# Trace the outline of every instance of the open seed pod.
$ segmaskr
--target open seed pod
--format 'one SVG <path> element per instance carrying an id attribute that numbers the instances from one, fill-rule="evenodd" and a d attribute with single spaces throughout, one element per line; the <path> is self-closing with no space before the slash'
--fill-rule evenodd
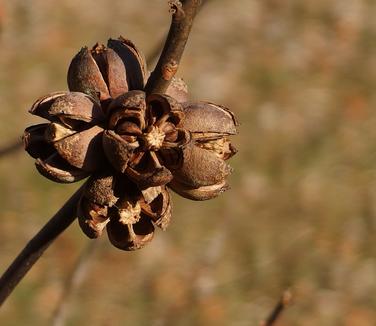
<path id="1" fill-rule="evenodd" d="M 121 197 L 114 206 L 109 209 L 110 222 L 107 226 L 107 231 L 109 239 L 113 245 L 120 249 L 129 251 L 139 249 L 151 241 L 154 235 L 154 224 L 163 229 L 166 229 L 171 219 L 171 202 L 168 190 L 164 187 L 161 188 L 158 195 L 148 202 L 141 192 L 128 187 L 133 184 L 123 179 L 124 184 L 121 190 L 123 193 Z"/>
<path id="2" fill-rule="evenodd" d="M 141 192 L 133 182 L 124 175 L 108 171 L 91 176 L 87 183 L 79 203 L 77 214 L 80 227 L 89 238 L 96 238 L 100 236 L 105 228 L 107 228 L 108 237 L 113 245 L 123 250 L 135 250 L 141 248 L 152 240 L 154 232 L 154 224 L 164 230 L 168 225 L 171 218 L 171 202 L 167 187 L 154 188 L 150 188 L 145 192 Z"/>
<path id="3" fill-rule="evenodd" d="M 216 197 L 222 192 L 229 188 L 225 179 L 233 171 L 225 161 L 237 152 L 230 142 L 229 137 L 237 133 L 236 127 L 237 123 L 232 112 L 225 108 L 211 103 L 202 102 L 198 103 L 183 103 L 185 117 L 178 126 L 190 131 L 192 139 L 191 143 L 183 148 L 183 163 L 180 168 L 174 172 L 174 180 L 168 185 L 177 193 L 184 197 L 195 200 L 204 200 Z"/>
<path id="4" fill-rule="evenodd" d="M 146 97 L 143 91 L 134 90 L 120 96 L 112 101 L 107 110 L 107 129 L 103 136 L 103 147 L 108 160 L 116 170 L 127 175 L 141 189 L 166 185 L 172 180 L 172 174 L 170 170 L 176 169 L 180 162 L 183 155 L 180 149 L 190 141 L 190 133 L 177 127 L 184 116 L 183 108 L 180 103 L 169 96 L 156 94 Z"/>
<path id="5" fill-rule="evenodd" d="M 105 161 L 102 149 L 102 139 L 103 128 L 97 125 L 104 119 L 104 115 L 99 105 L 91 98 L 83 93 L 69 92 L 56 92 L 38 99 L 29 111 L 33 114 L 45 118 L 51 122 L 28 127 L 24 132 L 23 139 L 25 150 L 33 157 L 37 159 L 36 166 L 40 173 L 51 180 L 63 183 L 69 183 L 77 181 L 88 176 L 91 172 L 95 171 L 104 165 Z"/>
<path id="6" fill-rule="evenodd" d="M 237 124 L 232 112 L 221 106 L 206 102 L 188 102 L 187 86 L 181 79 L 173 78 L 165 94 L 146 94 L 143 90 L 147 81 L 146 66 L 143 56 L 132 42 L 121 37 L 108 40 L 107 46 L 96 44 L 92 49 L 84 48 L 72 59 L 67 76 L 70 92 L 56 92 L 40 98 L 32 106 L 30 113 L 46 119 L 46 122 L 26 128 L 23 138 L 25 149 L 35 160 L 38 171 L 51 180 L 62 183 L 74 182 L 90 176 L 86 184 L 77 207 L 78 222 L 84 233 L 90 238 L 98 238 L 106 228 L 110 243 L 123 250 L 135 250 L 143 247 L 152 240 L 156 226 L 165 231 L 171 220 L 172 204 L 168 187 L 184 197 L 195 200 L 205 200 L 215 197 L 228 188 L 227 179 L 232 170 L 226 161 L 237 152 L 230 142 L 230 136 L 237 134 Z"/>
<path id="7" fill-rule="evenodd" d="M 90 50 L 86 47 L 82 48 L 80 52 L 74 57 L 69 67 L 68 74 L 68 85 L 70 90 L 82 92 L 92 96 L 97 96 L 101 102 L 109 99 L 118 97 L 122 94 L 134 89 L 143 89 L 146 66 L 144 58 L 142 54 L 131 41 L 121 37 L 117 40 L 109 39 L 107 46 L 97 44 Z"/>
<path id="8" fill-rule="evenodd" d="M 89 178 L 87 182 L 79 203 L 77 212 L 79 224 L 83 232 L 90 238 L 96 238 L 100 236 L 109 221 L 108 210 L 117 202 L 118 198 L 115 194 L 115 180 L 113 175 L 109 172 L 96 174 Z"/>

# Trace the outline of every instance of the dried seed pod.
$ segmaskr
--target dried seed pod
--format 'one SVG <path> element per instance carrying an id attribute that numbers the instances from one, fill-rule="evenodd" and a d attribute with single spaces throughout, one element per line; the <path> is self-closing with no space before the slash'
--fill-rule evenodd
<path id="1" fill-rule="evenodd" d="M 46 141 L 45 136 L 45 132 L 49 125 L 47 122 L 43 124 L 39 124 L 31 126 L 25 129 L 24 133 L 22 137 L 24 148 L 28 153 L 31 156 L 36 159 L 39 158 L 43 160 L 46 159 L 54 153 L 55 151 L 54 147 Z"/>
<path id="2" fill-rule="evenodd" d="M 93 57 L 90 50 L 86 47 L 83 47 L 80 51 L 72 60 L 69 67 L 68 72 L 67 80 L 69 89 L 72 91 L 77 91 L 82 92 L 94 97 L 98 97 L 99 100 L 103 101 L 111 97 L 106 84 L 98 66 Z"/>
<path id="3" fill-rule="evenodd" d="M 142 191 L 150 187 L 163 186 L 172 180 L 172 174 L 167 164 L 174 163 L 174 169 L 177 161 L 166 160 L 170 151 L 174 149 L 174 156 L 182 156 L 181 148 L 190 140 L 190 133 L 176 127 L 184 116 L 182 105 L 170 96 L 154 94 L 146 98 L 144 91 L 134 90 L 120 96 L 112 101 L 107 110 L 108 121 L 107 130 L 104 134 L 103 141 L 104 150 L 108 159 L 116 170 L 127 175 Z"/>
<path id="4" fill-rule="evenodd" d="M 132 42 L 123 38 L 117 40 L 109 39 L 107 47 L 97 44 L 90 50 L 85 46 L 73 59 L 68 70 L 68 85 L 70 90 L 82 92 L 93 96 L 97 96 L 100 101 L 105 101 L 111 98 L 115 98 L 128 91 L 134 89 L 143 89 L 144 85 L 144 77 L 146 69 L 145 65 L 145 61 L 141 53 Z"/>
<path id="5" fill-rule="evenodd" d="M 26 151 L 33 157 L 37 159 L 36 164 L 38 171 L 49 179 L 57 182 L 68 183 L 77 181 L 88 176 L 88 172 L 92 172 L 102 167 L 106 162 L 103 154 L 101 137 L 102 138 L 103 129 L 97 125 L 104 119 L 104 115 L 99 105 L 91 98 L 87 95 L 80 93 L 58 92 L 42 97 L 35 102 L 30 110 L 31 113 L 48 119 L 50 123 L 35 125 L 26 129 L 23 136 L 23 140 Z"/>
<path id="6" fill-rule="evenodd" d="M 74 182 L 90 175 L 77 207 L 79 225 L 89 238 L 98 238 L 106 228 L 109 239 L 114 246 L 124 250 L 135 250 L 141 248 L 153 239 L 155 225 L 165 230 L 171 221 L 172 203 L 167 186 L 184 197 L 195 200 L 204 200 L 213 198 L 228 188 L 226 179 L 232 170 L 225 161 L 237 152 L 228 138 L 236 133 L 236 121 L 231 111 L 218 105 L 206 102 L 194 103 L 188 102 L 187 86 L 181 79 L 173 78 L 171 73 L 178 66 L 173 61 L 164 71 L 165 75 L 172 80 L 165 94 L 152 94 L 147 96 L 143 90 L 146 82 L 146 65 L 142 54 L 131 41 L 121 38 L 116 40 L 110 39 L 106 46 L 96 44 L 92 49 L 84 48 L 73 58 L 68 71 L 68 84 L 71 92 L 56 92 L 38 99 L 30 109 L 30 113 L 45 118 L 50 122 L 29 127 L 25 130 L 23 138 L 25 149 L 35 160 L 38 171 L 51 180 L 64 183 Z"/>
<path id="7" fill-rule="evenodd" d="M 120 122 L 124 121 L 128 121 L 134 123 L 142 130 L 145 128 L 145 114 L 146 108 L 145 97 L 145 93 L 141 91 L 131 91 L 118 97 L 112 101 L 108 109 L 108 129 L 115 130 Z"/>
<path id="8" fill-rule="evenodd" d="M 225 108 L 211 103 L 199 102 L 201 103 L 184 103 L 183 105 L 185 114 L 178 127 L 191 131 L 192 143 L 183 148 L 183 162 L 180 167 L 174 171 L 174 180 L 169 185 L 172 189 L 182 196 L 194 200 L 203 200 L 213 198 L 228 189 L 226 178 L 232 171 L 231 167 L 224 162 L 237 152 L 229 140 L 229 136 L 237 133 L 236 127 L 237 123 L 232 112 Z"/>
<path id="9" fill-rule="evenodd" d="M 140 189 L 146 189 L 150 187 L 155 187 L 165 185 L 171 181 L 173 177 L 171 173 L 167 168 L 163 167 L 157 168 L 153 168 L 149 170 L 138 171 L 134 168 L 128 167 L 125 172 L 129 178 L 137 184 Z"/>
<path id="10" fill-rule="evenodd" d="M 111 243 L 116 247 L 123 250 L 130 251 L 139 249 L 143 247 L 153 239 L 154 233 L 154 227 L 150 219 L 142 214 L 135 216 L 132 210 L 133 206 L 130 208 L 124 208 L 123 211 L 115 210 L 110 219 L 107 229 L 108 237 Z M 135 218 L 134 223 L 129 222 L 129 223 L 122 222 L 122 214 L 127 216 L 127 220 L 130 221 L 132 217 Z"/>

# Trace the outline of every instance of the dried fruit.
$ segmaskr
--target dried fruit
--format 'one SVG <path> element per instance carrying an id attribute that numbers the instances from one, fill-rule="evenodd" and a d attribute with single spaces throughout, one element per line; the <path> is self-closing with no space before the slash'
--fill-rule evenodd
<path id="1" fill-rule="evenodd" d="M 113 245 L 124 250 L 133 250 L 141 248 L 153 238 L 155 225 L 162 229 L 166 229 L 171 218 L 171 204 L 169 192 L 166 187 L 160 189 L 157 196 L 148 201 L 144 198 L 142 193 L 132 181 L 122 174 L 101 174 L 92 176 L 87 183 L 79 204 L 78 213 L 79 223 L 83 231 L 88 237 L 93 238 L 100 236 L 105 228 L 107 228 L 108 237 Z"/>
<path id="2" fill-rule="evenodd" d="M 104 118 L 101 108 L 91 97 L 82 93 L 72 92 L 61 92 L 48 95 L 37 100 L 30 110 L 30 113 L 45 118 L 51 122 L 32 126 L 26 129 L 24 133 L 23 138 L 25 149 L 32 157 L 36 158 L 36 165 L 40 173 L 52 180 L 58 182 L 67 183 L 74 182 L 86 177 L 91 173 L 101 168 L 105 161 L 102 154 L 103 150 L 101 144 L 103 129 L 99 124 Z"/>
<path id="3" fill-rule="evenodd" d="M 225 162 L 236 153 L 236 149 L 231 144 L 229 137 L 237 133 L 236 127 L 238 123 L 231 111 L 221 106 L 206 102 L 192 103 L 187 102 L 183 104 L 184 108 L 184 118 L 180 124 L 180 127 L 190 131 L 192 139 L 191 143 L 183 149 L 183 160 L 184 164 L 174 173 L 174 180 L 169 185 L 174 191 L 184 197 L 195 200 L 204 200 L 213 198 L 229 188 L 226 178 L 232 171 L 229 165 Z"/>
<path id="4" fill-rule="evenodd" d="M 118 171 L 125 174 L 131 179 L 142 189 L 165 185 L 173 179 L 172 170 L 175 169 L 182 154 L 182 149 L 189 141 L 190 137 L 187 131 L 178 127 L 180 122 L 184 115 L 181 104 L 169 96 L 156 94 L 146 97 L 144 91 L 131 91 L 120 96 L 113 101 L 108 108 L 108 130 L 104 133 L 103 140 L 104 150 L 108 159 Z M 176 160 L 165 160 L 164 157 L 170 157 L 173 150 Z"/>
<path id="5" fill-rule="evenodd" d="M 54 181 L 62 183 L 74 182 L 89 176 L 79 203 L 77 213 L 80 227 L 89 238 L 97 238 L 106 228 L 109 239 L 114 246 L 124 250 L 134 250 L 142 247 L 152 240 L 156 226 L 166 229 L 171 219 L 171 200 L 167 186 L 184 197 L 195 200 L 203 200 L 212 198 L 229 188 L 226 179 L 232 170 L 225 161 L 236 153 L 228 137 L 236 133 L 236 120 L 230 111 L 220 106 L 205 102 L 188 102 L 187 87 L 182 80 L 174 78 L 165 94 L 152 94 L 147 96 L 143 90 L 147 74 L 143 56 L 133 43 L 123 38 L 108 41 L 107 47 L 97 44 L 90 50 L 85 47 L 73 58 L 68 71 L 69 92 L 56 92 L 38 99 L 29 112 L 44 118 L 47 122 L 26 128 L 23 138 L 26 151 L 36 160 L 36 167 L 41 174 Z"/>
<path id="6" fill-rule="evenodd" d="M 73 58 L 68 70 L 68 86 L 71 91 L 79 91 L 98 98 L 102 102 L 116 97 L 133 89 L 143 89 L 146 72 L 146 65 L 143 55 L 131 41 L 121 37 L 117 40 L 109 39 L 107 46 L 97 44 L 90 50 L 86 47 L 82 48 L 80 52 Z"/>

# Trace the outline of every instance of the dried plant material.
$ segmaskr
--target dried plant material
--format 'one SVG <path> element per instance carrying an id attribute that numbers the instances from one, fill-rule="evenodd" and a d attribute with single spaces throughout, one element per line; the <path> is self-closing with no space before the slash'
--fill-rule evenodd
<path id="1" fill-rule="evenodd" d="M 107 46 L 97 44 L 91 49 L 84 47 L 72 60 L 68 73 L 68 84 L 70 91 L 52 93 L 37 100 L 29 111 L 49 121 L 25 129 L 23 138 L 26 151 L 35 159 L 38 171 L 51 180 L 62 183 L 74 182 L 91 175 L 86 185 L 77 208 L 79 224 L 84 233 L 90 238 L 98 238 L 106 228 L 111 244 L 123 250 L 133 250 L 141 248 L 152 240 L 156 226 L 165 230 L 171 221 L 172 204 L 168 186 L 183 197 L 195 200 L 204 200 L 213 198 L 229 188 L 226 179 L 232 170 L 226 161 L 237 152 L 230 142 L 230 136 L 236 134 L 236 121 L 230 110 L 216 104 L 204 102 L 188 102 L 187 85 L 180 79 L 173 77 L 177 68 L 175 63 L 166 68 L 166 78 L 173 79 L 165 94 L 145 94 L 144 87 L 147 71 L 143 55 L 131 41 L 121 38 L 109 41 Z"/>
<path id="2" fill-rule="evenodd" d="M 192 138 L 190 144 L 183 149 L 183 163 L 180 168 L 174 172 L 174 181 L 168 185 L 176 192 L 185 198 L 196 200 L 204 200 L 214 198 L 229 188 L 227 184 L 226 178 L 232 171 L 231 167 L 225 162 L 236 153 L 236 149 L 231 144 L 229 137 L 237 133 L 236 127 L 238 124 L 232 112 L 225 108 L 214 104 L 205 102 L 191 103 L 183 103 L 184 109 L 184 118 L 179 125 L 184 129 L 189 130 Z"/>

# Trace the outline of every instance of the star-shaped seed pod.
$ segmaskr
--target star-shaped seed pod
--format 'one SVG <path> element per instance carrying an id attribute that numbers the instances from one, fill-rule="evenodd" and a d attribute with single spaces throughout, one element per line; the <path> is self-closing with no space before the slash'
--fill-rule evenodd
<path id="1" fill-rule="evenodd" d="M 38 171 L 52 181 L 63 183 L 75 182 L 89 176 L 79 203 L 77 212 L 79 223 L 84 233 L 91 238 L 97 238 L 106 228 L 110 242 L 118 248 L 125 250 L 139 249 L 152 240 L 156 226 L 166 229 L 171 218 L 171 200 L 167 186 L 184 197 L 194 200 L 202 200 L 214 198 L 228 188 L 227 177 L 232 170 L 225 161 L 236 153 L 228 137 L 237 133 L 237 124 L 232 112 L 221 106 L 206 102 L 189 102 L 187 88 L 181 79 L 173 79 L 165 94 L 145 94 L 144 87 L 147 76 L 143 56 L 133 43 L 123 38 L 110 40 L 106 46 L 96 44 L 91 50 L 85 47 L 73 58 L 68 71 L 69 92 L 56 92 L 38 99 L 33 105 L 29 112 L 49 121 L 29 127 L 25 130 L 23 138 L 26 151 L 35 159 Z"/>
<path id="2" fill-rule="evenodd" d="M 78 213 L 79 224 L 84 233 L 90 238 L 98 238 L 106 227 L 108 238 L 114 246 L 127 251 L 139 249 L 152 240 L 154 233 L 154 224 L 164 230 L 165 230 L 170 222 L 172 206 L 169 193 L 165 186 L 159 189 L 157 196 L 148 202 L 135 184 L 124 175 L 113 172 L 114 173 L 95 174 L 88 180 L 79 204 Z"/>
<path id="3" fill-rule="evenodd" d="M 144 189 L 151 187 L 166 185 L 173 179 L 172 171 L 181 165 L 182 149 L 190 140 L 190 133 L 178 126 L 184 115 L 181 104 L 168 95 L 153 94 L 147 97 L 143 91 L 130 91 L 115 99 L 108 108 L 108 125 L 103 137 L 103 145 L 105 153 L 110 162 L 119 172 L 124 173 L 137 184 L 139 188 Z"/>

